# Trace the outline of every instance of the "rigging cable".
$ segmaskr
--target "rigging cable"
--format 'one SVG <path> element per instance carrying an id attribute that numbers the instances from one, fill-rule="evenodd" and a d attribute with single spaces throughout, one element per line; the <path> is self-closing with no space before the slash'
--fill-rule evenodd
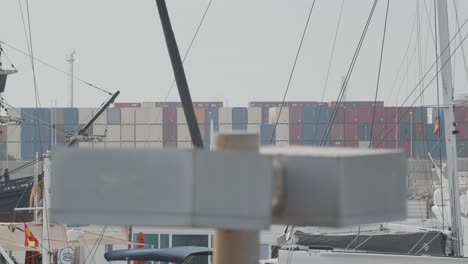
<path id="1" fill-rule="evenodd" d="M 38 91 L 37 79 L 35 69 L 35 65 L 33 57 L 34 56 L 33 45 L 32 35 L 31 24 L 30 11 L 29 4 L 29 0 L 26 0 L 26 11 L 28 24 L 29 42 L 28 44 L 30 48 L 29 47 L 30 58 L 33 76 L 33 81 L 35 98 L 35 102 L 36 110 L 35 108 L 36 117 L 39 121 L 40 118 L 39 111 L 40 102 L 40 99 Z M 42 149 L 41 138 L 41 131 L 39 123 L 37 121 L 36 126 L 38 132 L 39 142 L 39 153 L 43 153 Z M 38 143 L 36 138 L 35 143 L 35 145 L 34 152 L 38 153 Z"/>
<path id="2" fill-rule="evenodd" d="M 376 88 L 374 100 L 373 111 L 371 127 L 370 132 L 370 137 L 369 148 L 373 147 L 372 146 L 373 134 L 375 119 L 375 115 L 377 102 L 379 87 L 380 82 L 381 70 L 383 59 L 384 49 L 386 36 L 387 28 L 388 16 L 389 6 L 390 0 L 387 0 L 387 3 L 385 17 L 383 33 L 381 45 L 381 50 L 380 54 L 379 65 L 376 84 Z"/>
<path id="3" fill-rule="evenodd" d="M 291 69 L 286 87 L 284 92 L 283 97 L 277 117 L 270 140 L 270 144 L 272 144 L 273 140 L 276 136 L 276 131 L 277 127 L 283 107 L 284 103 L 286 99 L 295 70 L 297 63 L 307 31 L 316 0 L 313 0 L 312 4 L 309 10 L 308 16 L 302 34 L 298 48 L 296 52 L 295 58 Z"/>
<path id="4" fill-rule="evenodd" d="M 434 80 L 438 74 L 445 66 L 448 62 L 448 61 L 442 65 L 438 71 L 437 70 L 436 76 L 433 77 L 421 92 L 411 104 L 409 107 L 410 108 L 416 103 L 418 99 L 429 87 L 429 86 Z M 449 58 L 451 58 L 466 39 L 468 36 L 468 34 L 466 34 L 460 43 L 456 47 L 453 52 L 449 55 Z M 398 123 L 408 114 L 409 110 L 410 109 L 407 109 L 394 125 L 392 129 L 395 128 Z M 405 99 L 405 103 L 408 99 L 409 101 L 409 96 L 415 91 L 419 85 L 419 82 L 418 84 L 413 90 L 410 95 Z M 376 145 L 379 146 L 383 141 L 384 140 L 380 140 L 379 144 Z M 388 131 L 385 135 L 386 136 L 392 131 Z M 395 113 L 394 118 L 396 115 Z M 427 75 L 427 74 L 428 73 L 424 74 Z"/>
<path id="5" fill-rule="evenodd" d="M 329 75 L 330 73 L 333 60 L 335 51 L 336 43 L 341 23 L 342 15 L 344 4 L 344 0 L 342 0 L 337 24 L 334 37 L 332 48 L 327 71 L 324 86 L 323 88 L 320 102 L 324 102 L 325 93 L 327 89 L 329 79 Z M 317 136 L 319 120 L 321 115 L 322 109 L 322 107 L 319 107 L 318 115 L 317 115 L 315 127 L 315 131 L 313 139 L 315 142 Z"/>
<path id="6" fill-rule="evenodd" d="M 345 92 L 351 75 L 358 57 L 367 32 L 369 26 L 375 10 L 378 0 L 374 0 L 373 5 L 369 14 L 364 28 L 357 46 L 354 54 L 343 83 L 336 102 L 333 109 L 332 114 L 328 123 L 326 130 L 322 136 L 320 145 L 322 145 L 326 142 L 331 131 L 331 128 L 333 124 L 340 106 L 343 97 Z"/>
<path id="7" fill-rule="evenodd" d="M 29 55 L 28 53 L 21 50 L 1 40 L 0 39 L 0 43 L 18 52 L 19 53 L 32 58 L 34 60 L 48 67 L 64 74 L 76 80 L 93 88 L 103 92 L 109 95 L 112 95 L 112 93 L 108 91 L 82 79 L 75 76 L 72 76 L 67 72 L 49 63 L 45 62 L 45 61 Z"/>
<path id="8" fill-rule="evenodd" d="M 187 49 L 182 60 L 182 63 L 185 63 L 185 61 L 195 41 L 201 27 L 204 21 L 213 0 L 210 0 L 205 10 L 199 23 L 195 32 Z M 176 82 L 175 78 L 174 78 L 169 90 L 168 91 L 165 97 L 164 102 L 166 102 L 171 93 Z"/>
<path id="9" fill-rule="evenodd" d="M 440 54 L 439 56 L 438 49 L 438 45 L 437 22 L 437 5 L 436 0 L 433 0 L 434 10 L 434 22 L 435 52 L 437 65 L 438 67 L 438 57 L 442 55 Z M 440 106 L 440 96 L 439 79 L 439 75 L 437 71 L 436 76 L 436 80 L 437 100 L 437 118 L 440 127 L 440 123 L 441 109 Z M 441 139 L 441 135 L 440 130 L 438 134 L 439 156 L 439 163 L 441 175 L 442 178 L 442 152 Z M 444 230 L 445 226 L 445 222 L 444 209 L 442 206 L 442 230 Z M 441 177 L 440 181 L 440 185 L 442 201 L 443 201 L 443 180 Z M 459 29 L 459 33 L 461 29 L 461 27 L 460 26 Z M 451 45 L 449 41 L 448 46 Z M 455 35 L 455 37 L 458 33 L 458 31 Z M 464 23 L 462 26 L 463 27 Z"/>
<path id="10" fill-rule="evenodd" d="M 443 53 L 447 50 L 450 45 L 450 44 L 455 38 L 458 33 L 458 32 L 454 34 L 454 35 L 450 40 L 446 47 L 442 50 L 441 54 L 438 55 L 436 60 L 426 72 L 422 78 L 416 85 L 416 86 L 410 93 L 403 102 L 399 108 L 399 109 L 403 107 L 403 106 L 410 98 L 419 86 L 423 79 L 427 77 L 427 76 L 434 67 L 434 66 L 438 64 L 440 58 L 442 53 Z M 451 57 L 460 46 L 466 38 L 466 35 L 461 43 L 458 45 L 453 53 L 449 55 Z M 468 21 L 468 19 L 466 19 L 463 24 L 459 31 L 465 26 Z M 390 131 L 386 133 L 384 137 L 385 137 L 390 133 L 392 132 L 391 129 Z M 378 136 L 383 132 L 382 128 L 377 135 Z M 396 112 L 392 118 L 396 118 L 396 117 L 398 113 Z M 428 85 L 426 87 L 423 91 L 427 89 Z M 380 145 L 382 141 L 378 144 Z M 395 124 L 394 128 L 397 125 Z M 402 119 L 404 116 L 403 114 Z M 396 122 L 397 123 L 400 121 Z"/>

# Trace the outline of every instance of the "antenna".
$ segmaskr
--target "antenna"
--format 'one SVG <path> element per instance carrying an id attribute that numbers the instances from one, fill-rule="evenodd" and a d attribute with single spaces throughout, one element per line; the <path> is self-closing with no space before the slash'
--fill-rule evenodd
<path id="1" fill-rule="evenodd" d="M 73 107 L 73 87 L 74 71 L 73 67 L 74 61 L 74 55 L 76 52 L 74 51 L 66 56 L 66 61 L 69 62 L 69 107 Z"/>

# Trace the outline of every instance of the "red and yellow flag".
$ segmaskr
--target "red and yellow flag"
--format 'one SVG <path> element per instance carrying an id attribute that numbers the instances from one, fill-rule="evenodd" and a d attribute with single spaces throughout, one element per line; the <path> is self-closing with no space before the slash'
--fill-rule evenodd
<path id="1" fill-rule="evenodd" d="M 24 246 L 29 247 L 37 248 L 39 246 L 39 242 L 38 241 L 31 232 L 26 224 L 24 224 L 24 229 L 25 237 Z"/>
<path id="2" fill-rule="evenodd" d="M 435 119 L 434 132 L 434 134 L 439 134 L 440 128 L 440 124 L 438 115 Z"/>

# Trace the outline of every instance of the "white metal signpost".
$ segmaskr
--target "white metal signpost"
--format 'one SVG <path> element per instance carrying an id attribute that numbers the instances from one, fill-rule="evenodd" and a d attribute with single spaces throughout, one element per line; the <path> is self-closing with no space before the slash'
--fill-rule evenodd
<path id="1" fill-rule="evenodd" d="M 215 140 L 217 147 L 215 151 L 166 149 L 140 150 L 113 150 L 65 149 L 53 153 L 50 168 L 50 175 L 46 175 L 46 190 L 49 194 L 50 218 L 53 223 L 74 224 L 105 224 L 174 227 L 207 227 L 221 230 L 256 231 L 269 228 L 271 224 L 287 224 L 317 226 L 338 226 L 405 219 L 406 210 L 405 202 L 407 163 L 405 155 L 398 151 L 303 147 L 271 147 L 258 149 L 258 135 L 240 134 L 219 135 Z"/>

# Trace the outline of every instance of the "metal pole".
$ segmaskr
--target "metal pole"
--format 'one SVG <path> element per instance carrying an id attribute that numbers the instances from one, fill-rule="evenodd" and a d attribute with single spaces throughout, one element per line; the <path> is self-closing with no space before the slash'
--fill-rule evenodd
<path id="1" fill-rule="evenodd" d="M 50 167 L 51 163 L 50 160 L 51 156 L 49 150 L 44 159 L 44 177 L 43 204 L 44 210 L 43 208 L 42 235 L 41 251 L 42 255 L 42 264 L 50 264 L 50 257 L 49 251 L 50 253 L 49 238 L 49 219 L 48 212 L 50 205 L 49 197 L 50 191 L 50 186 L 51 174 Z"/>
<path id="2" fill-rule="evenodd" d="M 413 158 L 413 113 L 411 110 L 410 115 L 410 156 L 412 160 Z"/>
<path id="3" fill-rule="evenodd" d="M 180 97 L 193 145 L 198 148 L 203 148 L 203 142 L 195 114 L 191 97 L 182 62 L 175 37 L 172 27 L 165 0 L 156 0 L 160 18 L 166 41 L 167 46 L 173 69 Z"/>
<path id="4" fill-rule="evenodd" d="M 69 62 L 69 107 L 73 107 L 73 84 L 74 68 L 73 70 L 74 57 L 75 51 L 74 51 L 68 55 L 67 56 L 66 61 Z"/>
<path id="5" fill-rule="evenodd" d="M 35 167 L 33 182 L 33 187 L 34 185 L 36 189 L 37 187 L 38 182 L 39 168 L 39 162 L 36 162 Z M 34 210 L 34 220 L 37 221 L 38 221 L 38 211 L 36 210 Z M 35 204 L 29 206 L 33 206 L 37 207 L 38 206 L 37 199 L 37 195 L 34 200 Z M 39 156 L 38 152 L 36 152 L 35 158 L 37 161 Z"/>
<path id="6" fill-rule="evenodd" d="M 442 84 L 443 104 L 450 106 L 446 109 L 443 109 L 444 117 L 445 138 L 447 159 L 447 176 L 449 183 L 449 189 L 451 197 L 451 222 L 454 252 L 454 256 L 463 256 L 463 231 L 461 221 L 458 171 L 457 162 L 456 139 L 456 125 L 454 116 L 453 95 L 453 88 L 450 55 L 448 15 L 447 4 L 447 0 L 437 0 L 437 7 L 440 49 L 445 50 L 440 56 L 441 60 L 439 63 L 440 66 L 444 65 L 441 70 L 442 80 Z"/>
<path id="7" fill-rule="evenodd" d="M 230 230 L 218 229 L 215 231 L 214 242 L 214 263 L 221 264 L 254 264 L 258 263 L 259 255 L 259 232 L 251 230 Z M 211 144 L 214 144 L 214 149 L 218 150 L 258 152 L 259 144 L 259 138 L 257 134 L 219 134 L 216 136 Z"/>

